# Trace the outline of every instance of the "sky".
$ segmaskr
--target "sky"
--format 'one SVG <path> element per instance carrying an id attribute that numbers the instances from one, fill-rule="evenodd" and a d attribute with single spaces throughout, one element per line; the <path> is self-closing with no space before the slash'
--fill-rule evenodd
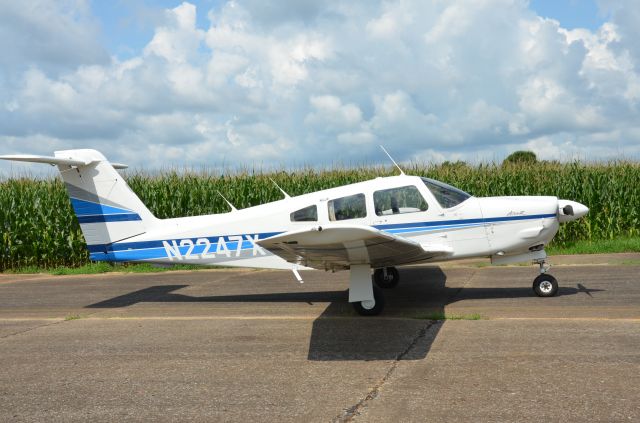
<path id="1" fill-rule="evenodd" d="M 637 114 L 640 91 L 640 13 L 635 0 L 480 0 L 316 1 L 202 0 L 198 1 L 142 0 L 32 0 L 28 2 L 0 0 L 0 147 L 0 154 L 22 153 L 52 155 L 53 151 L 77 148 L 98 148 L 113 162 L 124 162 L 135 168 L 201 167 L 290 168 L 386 163 L 381 144 L 400 162 L 499 161 L 515 150 L 532 150 L 542 159 L 600 161 L 623 158 L 640 160 L 640 121 Z M 1 162 L 0 176 L 23 170 L 39 172 L 38 167 Z"/>

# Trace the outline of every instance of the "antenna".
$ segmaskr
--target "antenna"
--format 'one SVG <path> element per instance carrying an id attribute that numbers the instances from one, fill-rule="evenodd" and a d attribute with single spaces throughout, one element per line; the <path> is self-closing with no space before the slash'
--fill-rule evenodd
<path id="1" fill-rule="evenodd" d="M 218 190 L 217 192 L 224 200 L 230 207 L 232 210 L 233 211 L 238 211 L 236 207 Z"/>
<path id="2" fill-rule="evenodd" d="M 284 191 L 276 182 L 275 180 L 270 177 L 269 178 L 278 189 L 284 194 L 285 198 L 291 198 L 289 194 Z"/>
<path id="3" fill-rule="evenodd" d="M 392 157 L 382 145 L 380 145 L 380 147 L 383 151 L 389 158 L 392 162 L 400 171 L 401 175 L 405 175 L 404 171 L 399 166 Z"/>

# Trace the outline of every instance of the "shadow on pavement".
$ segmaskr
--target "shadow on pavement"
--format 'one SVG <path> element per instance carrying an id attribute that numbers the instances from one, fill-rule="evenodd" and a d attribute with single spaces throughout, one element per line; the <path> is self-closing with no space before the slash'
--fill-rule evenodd
<path id="1" fill-rule="evenodd" d="M 320 316 L 314 320 L 309 345 L 308 359 L 318 361 L 345 360 L 415 360 L 425 358 L 441 326 L 442 322 L 432 323 L 433 316 L 444 316 L 445 305 L 462 300 L 535 297 L 531 287 L 503 288 L 456 288 L 446 287 L 446 276 L 438 266 L 400 269 L 402 281 L 397 289 L 385 290 L 386 306 L 383 316 L 375 317 L 363 317 L 356 315 L 348 301 L 348 290 L 317 292 L 299 292 L 206 296 L 192 296 L 173 292 L 190 285 L 163 285 L 153 286 L 86 306 L 88 308 L 121 308 L 144 302 L 218 302 L 222 303 L 237 302 L 285 302 L 304 303 L 325 302 L 331 303 Z M 602 291 L 598 289 L 589 289 L 578 283 L 577 288 L 561 287 L 558 295 L 563 296 Z"/>
<path id="2" fill-rule="evenodd" d="M 253 302 L 304 302 L 308 303 L 319 302 L 347 301 L 347 291 L 301 292 L 292 293 L 288 292 L 278 293 L 256 294 L 225 295 L 215 296 L 192 296 L 172 292 L 185 288 L 190 285 L 182 285 L 162 285 L 154 286 L 126 294 L 86 306 L 85 308 L 118 308 L 125 307 L 144 302 L 218 302 L 223 303 L 244 302 L 248 303 Z"/>

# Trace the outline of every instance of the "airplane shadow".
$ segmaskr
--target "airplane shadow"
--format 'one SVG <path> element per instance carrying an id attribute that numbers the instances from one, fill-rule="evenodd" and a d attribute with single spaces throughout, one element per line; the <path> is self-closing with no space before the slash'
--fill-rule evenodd
<path id="1" fill-rule="evenodd" d="M 354 360 L 416 360 L 425 358 L 442 325 L 442 321 L 432 321 L 444 317 L 445 305 L 463 300 L 536 297 L 530 287 L 504 288 L 455 288 L 446 286 L 446 276 L 438 266 L 400 269 L 402 281 L 397 289 L 385 290 L 386 306 L 384 315 L 379 317 L 365 317 L 357 316 L 348 302 L 348 290 L 316 292 L 290 292 L 259 294 L 204 296 L 192 296 L 173 292 L 189 286 L 184 284 L 153 286 L 86 306 L 93 309 L 126 307 L 143 302 L 209 302 L 213 303 L 246 302 L 308 303 L 321 302 L 330 303 L 323 313 L 314 320 L 309 344 L 308 359 L 313 361 Z M 600 289 L 589 289 L 578 283 L 577 288 L 561 287 L 557 296 L 573 295 L 583 293 L 590 295 Z"/>

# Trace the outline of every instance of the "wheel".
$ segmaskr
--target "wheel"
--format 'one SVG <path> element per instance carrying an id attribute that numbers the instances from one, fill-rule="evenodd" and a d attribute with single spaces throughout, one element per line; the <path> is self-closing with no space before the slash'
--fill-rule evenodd
<path id="1" fill-rule="evenodd" d="M 398 270 L 394 267 L 386 267 L 386 276 L 383 269 L 376 269 L 373 274 L 374 280 L 377 286 L 384 289 L 388 289 L 393 288 L 397 286 L 399 282 L 399 274 Z"/>
<path id="2" fill-rule="evenodd" d="M 384 307 L 384 296 L 382 292 L 379 288 L 374 285 L 373 288 L 374 299 L 373 304 L 365 304 L 368 302 L 353 302 L 352 304 L 357 313 L 363 316 L 372 316 L 377 315 L 381 313 Z"/>
<path id="3" fill-rule="evenodd" d="M 533 285 L 533 289 L 536 294 L 541 297 L 551 297 L 557 294 L 558 288 L 558 284 L 556 279 L 552 276 L 548 274 L 542 274 L 535 278 Z"/>

